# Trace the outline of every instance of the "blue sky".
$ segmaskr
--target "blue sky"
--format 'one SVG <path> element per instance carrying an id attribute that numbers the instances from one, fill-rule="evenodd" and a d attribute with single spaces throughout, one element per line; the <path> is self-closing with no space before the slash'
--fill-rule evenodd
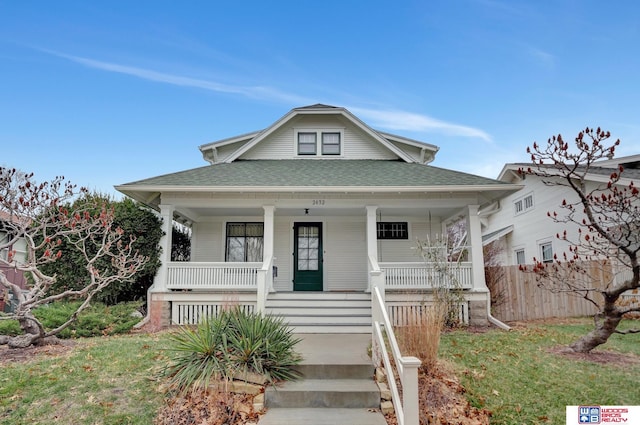
<path id="1" fill-rule="evenodd" d="M 372 127 L 440 146 L 434 165 L 496 178 L 505 162 L 527 161 L 526 147 L 560 132 L 570 141 L 584 126 L 603 127 L 622 140 L 619 155 L 640 154 L 640 3 L 631 0 L 611 1 L 426 0 L 416 1 L 202 1 L 0 1 L 0 164 L 33 172 L 40 181 L 62 174 L 76 184 L 111 194 L 117 184 L 204 165 L 198 145 L 267 127 L 294 107 L 320 103 L 346 107 Z"/>

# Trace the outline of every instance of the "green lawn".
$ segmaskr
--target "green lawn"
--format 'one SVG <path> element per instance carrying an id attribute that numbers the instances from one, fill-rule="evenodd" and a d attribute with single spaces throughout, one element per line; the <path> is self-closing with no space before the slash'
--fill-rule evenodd
<path id="1" fill-rule="evenodd" d="M 493 330 L 486 333 L 472 334 L 465 331 L 458 331 L 442 335 L 440 357 L 451 363 L 467 392 L 467 396 L 474 406 L 485 408 L 493 412 L 491 424 L 565 424 L 565 405 L 593 404 L 598 405 L 640 405 L 640 334 L 612 336 L 609 342 L 594 351 L 607 351 L 635 356 L 636 362 L 619 365 L 604 365 L 583 360 L 569 359 L 550 353 L 549 349 L 570 343 L 589 329 L 591 322 L 585 319 L 555 325 L 532 325 L 516 328 L 509 332 Z"/>
<path id="2" fill-rule="evenodd" d="M 162 402 L 163 395 L 158 391 L 158 383 L 153 380 L 156 368 L 165 360 L 160 349 L 166 345 L 165 337 L 154 335 L 131 335 L 126 336 L 79 339 L 71 351 L 57 357 L 42 356 L 30 362 L 5 365 L 0 372 L 0 424 L 150 424 Z"/>
<path id="3" fill-rule="evenodd" d="M 618 365 L 600 365 L 585 361 L 569 360 L 548 352 L 549 348 L 568 343 L 587 331 L 589 323 L 586 319 L 559 325 L 531 325 L 508 332 L 493 330 L 485 333 L 451 332 L 442 336 L 440 357 L 451 363 L 467 392 L 467 396 L 475 406 L 486 408 L 493 412 L 492 424 L 564 424 L 565 405 L 586 404 L 617 405 L 640 405 L 640 363 Z M 42 356 L 29 362 L 6 365 L 0 369 L 0 424 L 150 424 L 163 403 L 163 396 L 154 377 L 158 368 L 168 360 L 161 349 L 168 343 L 165 336 L 159 334 L 119 336 L 79 339 L 72 350 L 58 357 Z M 614 335 L 603 349 L 640 356 L 640 334 L 624 336 Z"/>

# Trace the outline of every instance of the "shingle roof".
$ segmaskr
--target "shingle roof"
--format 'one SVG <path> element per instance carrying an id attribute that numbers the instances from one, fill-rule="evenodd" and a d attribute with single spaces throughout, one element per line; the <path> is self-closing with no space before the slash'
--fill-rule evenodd
<path id="1" fill-rule="evenodd" d="M 606 176 L 606 177 L 610 176 L 613 171 L 617 171 L 618 166 L 614 164 L 614 165 L 605 167 L 596 165 L 598 163 L 594 163 L 589 169 L 589 174 L 596 175 Z M 621 175 L 623 179 L 640 180 L 640 169 L 634 168 L 624 168 L 622 175 Z M 535 169 L 535 166 L 530 163 L 515 163 L 511 164 L 507 164 L 513 166 L 513 168 L 520 167 L 524 169 L 530 168 Z M 578 170 L 584 171 L 584 166 L 579 166 Z M 555 167 L 552 165 L 548 165 L 547 168 L 553 169 Z"/>
<path id="2" fill-rule="evenodd" d="M 479 186 L 489 185 L 498 187 L 506 184 L 497 180 L 422 164 L 380 160 L 313 160 L 295 159 L 293 160 L 250 160 L 216 164 L 128 183 L 117 188 L 125 190 L 127 186 L 198 187 L 316 187 L 343 187 L 347 186 L 362 187 L 388 187 Z"/>

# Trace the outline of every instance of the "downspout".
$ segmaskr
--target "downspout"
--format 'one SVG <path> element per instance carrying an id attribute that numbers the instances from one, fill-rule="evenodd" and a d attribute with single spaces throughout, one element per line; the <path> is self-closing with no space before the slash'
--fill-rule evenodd
<path id="1" fill-rule="evenodd" d="M 487 301 L 487 317 L 489 322 L 494 325 L 504 330 L 509 331 L 511 330 L 511 327 L 506 324 L 493 316 L 492 317 L 491 310 L 491 295 L 489 291 L 488 295 L 489 294 Z"/>

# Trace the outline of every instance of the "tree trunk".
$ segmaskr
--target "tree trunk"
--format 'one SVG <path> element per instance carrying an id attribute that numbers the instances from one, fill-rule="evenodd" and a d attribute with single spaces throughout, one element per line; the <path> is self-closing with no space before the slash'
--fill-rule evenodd
<path id="1" fill-rule="evenodd" d="M 32 345 L 37 345 L 42 338 L 41 334 L 23 334 L 15 337 L 11 337 L 8 342 L 8 348 L 24 348 L 28 347 Z"/>
<path id="2" fill-rule="evenodd" d="M 575 352 L 584 353 L 588 353 L 596 347 L 607 342 L 608 338 L 614 333 L 619 323 L 622 319 L 622 316 L 618 315 L 608 315 L 610 316 L 605 316 L 600 320 L 596 321 L 596 328 L 569 346 Z"/>
<path id="3" fill-rule="evenodd" d="M 31 345 L 36 345 L 44 338 L 44 332 L 36 318 L 29 312 L 16 318 L 19 323 L 24 335 L 9 338 L 7 343 L 9 348 L 25 348 Z"/>

